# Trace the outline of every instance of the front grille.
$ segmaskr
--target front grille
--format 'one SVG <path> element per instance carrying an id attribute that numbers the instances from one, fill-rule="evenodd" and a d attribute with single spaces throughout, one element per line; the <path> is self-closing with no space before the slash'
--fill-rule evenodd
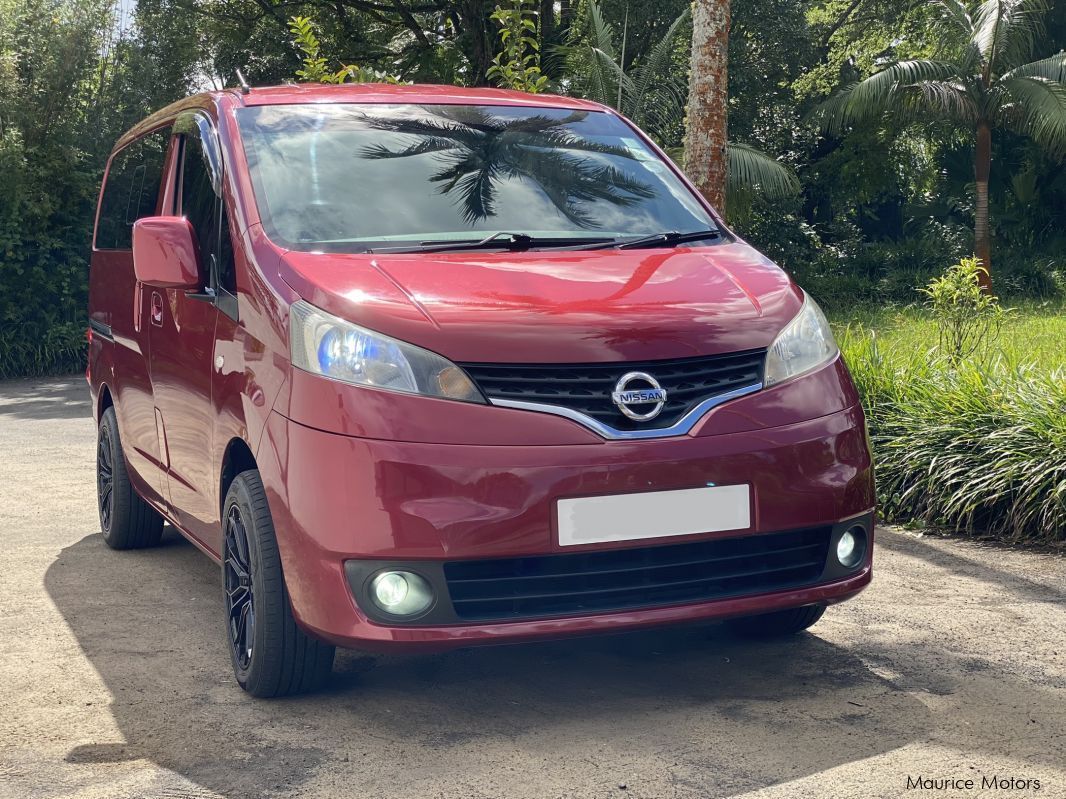
<path id="1" fill-rule="evenodd" d="M 658 361 L 581 364 L 502 364 L 472 363 L 460 364 L 488 398 L 533 402 L 565 407 L 587 415 L 617 430 L 658 429 L 672 426 L 697 404 L 709 398 L 762 382 L 766 350 L 761 349 L 712 356 Z M 631 371 L 645 372 L 655 377 L 667 394 L 667 402 L 659 416 L 649 422 L 635 422 L 627 417 L 614 405 L 611 396 L 617 382 L 622 376 Z"/>
<path id="2" fill-rule="evenodd" d="M 688 603 L 774 591 L 816 583 L 822 574 L 833 528 L 828 527 L 770 534 L 751 534 L 736 538 L 652 547 L 518 558 L 445 562 L 444 572 L 455 613 L 459 619 L 483 621 L 538 618 Z"/>

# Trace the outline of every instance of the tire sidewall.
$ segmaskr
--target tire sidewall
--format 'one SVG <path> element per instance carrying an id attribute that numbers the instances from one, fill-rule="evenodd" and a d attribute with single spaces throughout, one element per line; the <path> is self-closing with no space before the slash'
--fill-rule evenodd
<path id="1" fill-rule="evenodd" d="M 99 449 L 97 453 L 97 509 L 102 535 L 109 545 L 114 546 L 113 532 L 118 526 L 118 514 L 126 511 L 122 501 L 126 487 L 123 481 L 125 477 L 125 468 L 117 426 L 117 419 L 113 407 L 109 407 L 103 412 L 98 432 L 98 448 L 100 438 L 107 438 L 111 453 L 112 484 L 111 489 L 111 512 L 110 525 L 105 530 L 101 504 L 99 477 Z"/>
<path id="2" fill-rule="evenodd" d="M 280 576 L 280 564 L 264 552 L 263 541 L 264 535 L 273 538 L 274 532 L 269 517 L 257 516 L 253 508 L 251 496 L 246 482 L 252 473 L 243 473 L 235 478 L 228 492 L 222 519 L 223 529 L 223 561 L 228 553 L 228 541 L 224 532 L 232 509 L 236 505 L 241 515 L 247 535 L 254 608 L 253 633 L 253 652 L 246 669 L 241 667 L 229 637 L 228 601 L 226 605 L 227 640 L 235 677 L 243 689 L 254 691 L 254 687 L 265 677 L 264 672 L 267 667 L 269 645 L 267 640 L 269 620 L 279 618 L 285 600 L 283 592 L 268 589 L 266 582 L 267 575 L 276 570 Z M 223 587 L 225 584 L 225 564 L 223 564 Z"/>

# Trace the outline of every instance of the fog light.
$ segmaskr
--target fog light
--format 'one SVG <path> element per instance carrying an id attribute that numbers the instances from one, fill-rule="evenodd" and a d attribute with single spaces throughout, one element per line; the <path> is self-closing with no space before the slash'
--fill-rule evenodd
<path id="1" fill-rule="evenodd" d="M 404 571 L 384 571 L 375 576 L 370 585 L 370 596 L 374 603 L 385 613 L 398 616 L 412 616 L 423 612 L 429 608 L 433 600 L 433 591 L 428 582 L 419 575 Z"/>
<path id="2" fill-rule="evenodd" d="M 856 525 L 841 535 L 836 548 L 836 557 L 843 566 L 850 568 L 857 566 L 862 560 L 865 554 L 865 529 Z"/>

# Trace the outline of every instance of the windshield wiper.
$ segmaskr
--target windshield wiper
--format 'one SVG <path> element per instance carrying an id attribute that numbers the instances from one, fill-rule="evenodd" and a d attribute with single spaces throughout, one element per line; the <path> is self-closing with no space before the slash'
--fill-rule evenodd
<path id="1" fill-rule="evenodd" d="M 628 239 L 616 239 L 612 241 L 582 248 L 590 250 L 615 248 L 620 249 L 634 249 L 677 246 L 686 243 L 710 239 L 716 239 L 721 237 L 720 231 L 709 229 L 683 233 L 675 231 L 664 232 Z"/>
<path id="2" fill-rule="evenodd" d="M 454 251 L 465 251 L 485 249 L 501 249 L 509 251 L 524 251 L 533 248 L 568 248 L 575 245 L 582 246 L 593 244 L 605 244 L 612 247 L 613 239 L 599 238 L 538 238 L 526 234 L 505 232 L 496 232 L 482 239 L 462 241 L 450 240 L 426 240 L 417 244 L 391 247 L 375 247 L 366 251 L 377 254 L 430 253 Z"/>

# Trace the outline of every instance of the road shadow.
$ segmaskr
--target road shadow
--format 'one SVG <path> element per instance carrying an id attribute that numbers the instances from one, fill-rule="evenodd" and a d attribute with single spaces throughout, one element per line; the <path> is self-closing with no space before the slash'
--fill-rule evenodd
<path id="1" fill-rule="evenodd" d="M 922 559 L 935 566 L 994 585 L 998 590 L 1009 592 L 1023 601 L 1054 604 L 1066 604 L 1066 586 L 1057 586 L 1024 577 L 1002 568 L 989 565 L 996 562 L 994 556 L 983 559 L 974 556 L 1004 551 L 1002 546 L 963 538 L 968 550 L 950 549 L 935 545 L 928 540 L 912 535 L 879 535 L 875 546 L 886 548 L 894 552 Z M 943 542 L 947 539 L 932 539 Z"/>
<path id="2" fill-rule="evenodd" d="M 702 795 L 730 795 L 811 775 L 940 736 L 963 751 L 1015 754 L 1030 718 L 989 720 L 989 703 L 1039 706 L 1049 717 L 1066 717 L 1062 692 L 945 649 L 909 645 L 892 636 L 871 637 L 852 652 L 809 633 L 784 641 L 750 643 L 732 639 L 720 629 L 685 628 L 587 639 L 467 650 L 432 656 L 366 656 L 342 651 L 329 689 L 315 696 L 260 702 L 243 695 L 231 678 L 222 627 L 218 567 L 168 529 L 162 548 L 116 554 L 94 533 L 63 550 L 45 574 L 45 587 L 112 695 L 111 710 L 126 744 L 85 744 L 68 752 L 68 763 L 102 763 L 144 758 L 226 798 L 299 794 L 301 785 L 326 772 L 355 796 L 392 794 L 413 781 L 412 774 L 439 773 L 441 783 L 471 774 L 471 764 L 499 756 L 501 769 L 547 768 L 546 763 L 568 764 L 591 746 L 676 759 L 674 785 Z M 1054 764 L 1061 753 L 1048 749 L 1027 753 L 1033 762 Z M 538 765 L 508 762 L 508 753 L 533 751 Z"/>
<path id="3" fill-rule="evenodd" d="M 874 673 L 856 656 L 809 633 L 784 642 L 755 643 L 735 641 L 718 629 L 687 628 L 577 640 L 466 650 L 434 656 L 366 656 L 342 651 L 331 686 L 319 695 L 268 702 L 247 698 L 231 679 L 222 631 L 218 567 L 168 529 L 162 548 L 116 554 L 94 533 L 63 550 L 44 576 L 46 589 L 114 698 L 110 709 L 127 743 L 81 745 L 66 756 L 69 763 L 100 763 L 145 758 L 225 797 L 265 796 L 295 790 L 324 765 L 346 767 L 350 752 L 387 758 L 393 746 L 403 749 L 406 769 L 416 768 L 419 758 L 457 762 L 487 741 L 535 738 L 558 743 L 549 756 L 565 762 L 576 735 L 608 745 L 685 749 L 704 716 L 714 722 L 717 756 L 705 765 L 718 783 L 748 789 L 808 775 L 895 749 L 923 736 L 929 723 L 927 708 Z"/>
<path id="4" fill-rule="evenodd" d="M 0 415 L 29 420 L 52 420 L 78 418 L 87 418 L 91 416 L 90 395 L 84 376 L 27 379 L 0 381 Z"/>

